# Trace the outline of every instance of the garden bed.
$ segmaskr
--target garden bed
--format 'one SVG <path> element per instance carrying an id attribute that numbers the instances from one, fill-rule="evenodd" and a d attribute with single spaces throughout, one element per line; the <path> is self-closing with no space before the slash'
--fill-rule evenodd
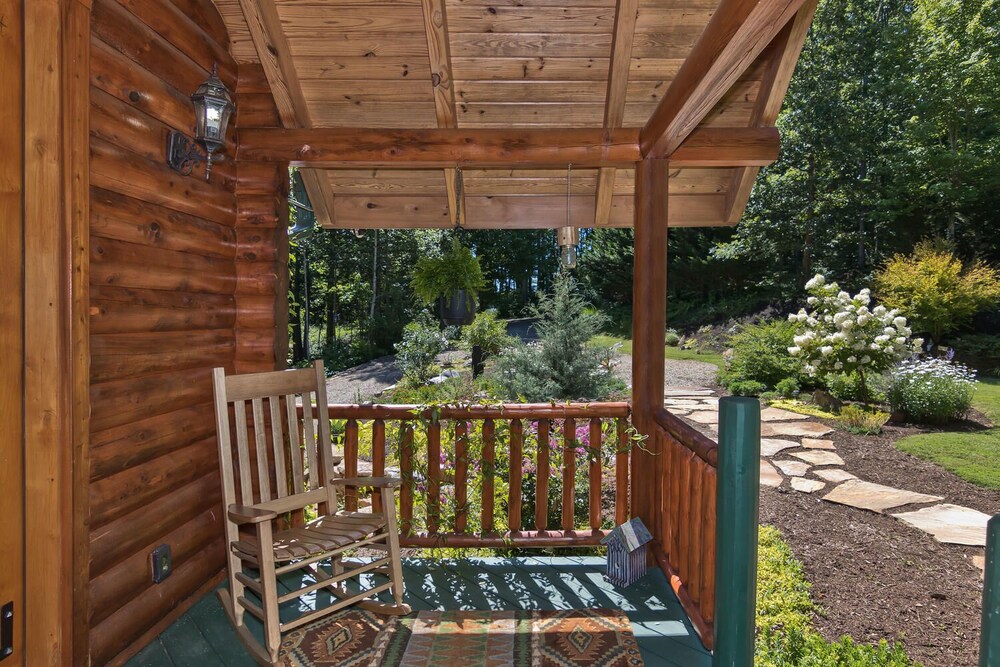
<path id="1" fill-rule="evenodd" d="M 982 591 L 981 572 L 971 558 L 983 554 L 983 549 L 942 544 L 890 516 L 823 502 L 811 495 L 765 488 L 761 492 L 761 521 L 779 527 L 798 558 L 804 563 L 807 579 L 812 583 L 814 598 L 824 609 L 815 626 L 830 640 L 846 634 L 861 642 L 873 643 L 882 638 L 901 641 L 910 656 L 930 667 L 953 667 L 977 664 Z M 837 428 L 830 436 L 850 472 L 872 482 L 944 496 L 946 501 L 993 513 L 1000 505 L 1000 493 L 972 485 L 936 465 L 900 451 L 893 444 L 900 438 L 927 431 L 909 426 L 888 425 L 879 436 L 857 436 Z M 977 413 L 975 420 L 985 425 L 986 419 Z"/>

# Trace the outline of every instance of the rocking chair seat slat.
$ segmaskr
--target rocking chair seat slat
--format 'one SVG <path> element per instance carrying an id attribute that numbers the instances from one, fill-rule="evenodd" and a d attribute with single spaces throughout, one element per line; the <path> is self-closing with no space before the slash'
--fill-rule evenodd
<path id="1" fill-rule="evenodd" d="M 300 527 L 275 532 L 273 538 L 273 550 L 275 562 L 283 562 L 324 553 L 342 547 L 350 545 L 371 535 L 387 525 L 385 518 L 382 514 L 356 513 L 342 513 L 318 518 Z M 256 539 L 249 537 L 231 543 L 234 549 L 250 557 L 257 558 L 259 549 Z"/>

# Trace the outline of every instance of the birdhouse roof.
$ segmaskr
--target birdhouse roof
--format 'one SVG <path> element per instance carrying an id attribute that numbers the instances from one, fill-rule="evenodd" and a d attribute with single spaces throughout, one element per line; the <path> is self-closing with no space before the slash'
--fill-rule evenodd
<path id="1" fill-rule="evenodd" d="M 621 545 L 631 552 L 652 540 L 652 537 L 648 530 L 639 518 L 634 518 L 629 521 L 618 526 L 608 535 L 602 540 L 602 544 L 607 544 L 616 543 Z"/>

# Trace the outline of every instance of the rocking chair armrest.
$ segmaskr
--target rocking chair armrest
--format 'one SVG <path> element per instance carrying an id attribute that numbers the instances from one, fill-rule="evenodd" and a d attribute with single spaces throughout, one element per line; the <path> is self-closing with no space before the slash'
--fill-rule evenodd
<path id="1" fill-rule="evenodd" d="M 256 524 L 276 519 L 278 516 L 275 512 L 254 507 L 234 504 L 229 506 L 227 513 L 230 520 L 238 524 Z"/>
<path id="2" fill-rule="evenodd" d="M 386 488 L 396 488 L 400 487 L 402 482 L 399 478 L 387 477 L 351 477 L 349 478 L 336 478 L 329 480 L 329 483 L 336 486 L 350 486 L 363 487 Z"/>

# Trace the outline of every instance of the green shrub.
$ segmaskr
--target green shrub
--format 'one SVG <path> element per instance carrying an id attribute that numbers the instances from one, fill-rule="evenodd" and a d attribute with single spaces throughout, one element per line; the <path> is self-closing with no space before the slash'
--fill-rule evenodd
<path id="1" fill-rule="evenodd" d="M 402 340 L 395 345 L 396 353 L 395 363 L 403 373 L 405 381 L 411 384 L 421 384 L 427 381 L 436 356 L 447 348 L 447 338 L 440 330 L 435 320 L 427 311 L 422 311 L 414 321 L 404 327 Z"/>
<path id="2" fill-rule="evenodd" d="M 943 359 L 930 358 L 921 360 L 908 361 L 901 364 L 891 373 L 888 394 L 888 401 L 893 411 L 901 413 L 909 420 L 914 422 L 940 424 L 961 418 L 971 406 L 976 384 L 976 373 L 961 364 L 955 364 Z"/>
<path id="3" fill-rule="evenodd" d="M 1000 302 L 1000 272 L 978 260 L 966 266 L 946 244 L 928 240 L 917 244 L 910 256 L 895 254 L 875 277 L 875 287 L 882 300 L 890 307 L 899 309 L 909 318 L 916 329 L 930 333 L 932 339 L 937 342 L 943 334 L 956 329 L 969 322 L 976 313 Z"/>
<path id="4" fill-rule="evenodd" d="M 833 374 L 825 376 L 824 381 L 828 391 L 833 397 L 841 401 L 861 401 L 870 400 L 877 403 L 884 402 L 885 398 L 882 376 L 866 376 L 862 379 L 861 375 L 857 372 L 849 374 Z M 862 381 L 868 386 L 863 388 Z"/>
<path id="5" fill-rule="evenodd" d="M 719 375 L 720 383 L 736 393 L 732 385 L 749 381 L 762 384 L 767 388 L 774 388 L 781 381 L 787 378 L 800 378 L 799 362 L 789 355 L 788 348 L 792 346 L 796 328 L 794 324 L 781 320 L 769 320 L 746 326 L 731 336 L 729 342 L 732 352 L 726 368 Z"/>
<path id="6" fill-rule="evenodd" d="M 608 355 L 606 351 L 594 346 L 588 346 L 587 342 L 599 333 L 606 319 L 600 313 L 588 310 L 588 302 L 578 293 L 574 279 L 564 272 L 557 277 L 552 295 L 540 294 L 538 305 L 531 310 L 539 320 L 535 327 L 539 335 L 539 341 L 528 345 L 516 344 L 500 354 L 491 372 L 492 377 L 507 399 L 533 402 L 554 399 L 602 399 L 619 386 L 608 368 L 601 363 Z"/>
<path id="7" fill-rule="evenodd" d="M 778 382 L 775 386 L 775 390 L 778 395 L 784 398 L 792 398 L 799 394 L 801 389 L 799 381 L 795 378 L 789 377 Z"/>
<path id="8" fill-rule="evenodd" d="M 762 383 L 751 380 L 740 380 L 731 383 L 728 387 L 732 394 L 738 396 L 759 396 L 767 391 L 767 386 Z"/>
<path id="9" fill-rule="evenodd" d="M 677 347 L 680 342 L 680 337 L 676 330 L 672 329 L 667 329 L 665 336 L 665 344 L 670 347 Z"/>
<path id="10" fill-rule="evenodd" d="M 951 341 L 951 346 L 955 352 L 955 360 L 977 369 L 981 374 L 1000 375 L 1000 335 L 984 334 L 968 334 Z"/>
<path id="11" fill-rule="evenodd" d="M 843 406 L 837 419 L 852 433 L 863 435 L 876 435 L 880 433 L 882 428 L 888 421 L 891 416 L 887 413 L 853 404 Z"/>
<path id="12" fill-rule="evenodd" d="M 472 323 L 462 328 L 460 341 L 464 348 L 470 350 L 475 346 L 479 346 L 485 355 L 492 356 L 499 354 L 502 350 L 514 343 L 513 338 L 507 334 L 505 322 L 499 318 L 496 310 L 489 309 L 478 313 Z"/>

